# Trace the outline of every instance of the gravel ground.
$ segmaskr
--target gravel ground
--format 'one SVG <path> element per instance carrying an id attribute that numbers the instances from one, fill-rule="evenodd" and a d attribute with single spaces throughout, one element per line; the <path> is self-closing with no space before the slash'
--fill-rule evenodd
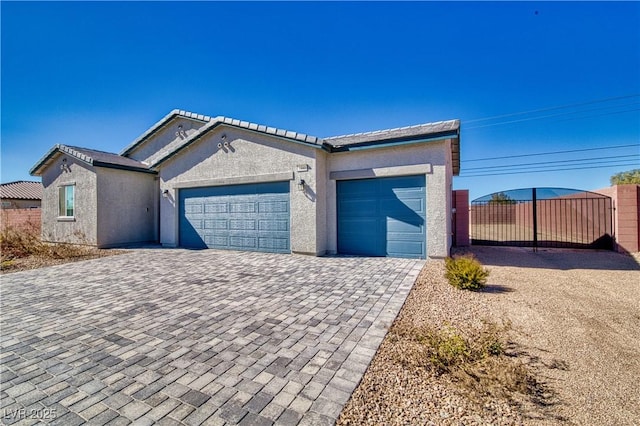
<path id="1" fill-rule="evenodd" d="M 443 277 L 443 262 L 431 261 L 427 263 L 389 334 L 382 344 L 362 381 L 343 411 L 337 424 L 431 424 L 435 425 L 526 424 L 606 424 L 629 425 L 640 424 L 640 358 L 640 265 L 631 257 L 603 251 L 544 250 L 534 253 L 530 249 L 475 247 L 471 250 L 491 271 L 487 288 L 480 292 L 459 291 L 449 286 Z M 546 392 L 535 399 L 518 394 L 509 399 L 493 397 L 470 398 L 469 393 L 447 375 L 438 376 L 428 369 L 408 367 L 400 361 L 407 346 L 394 337 L 394 331 L 409 326 L 440 326 L 446 322 L 461 328 L 478 326 L 484 319 L 511 322 L 509 353 L 525 364 Z"/>
<path id="2" fill-rule="evenodd" d="M 0 274 L 4 274 L 40 268 L 62 264 L 93 259 L 108 256 L 124 254 L 127 251 L 114 249 L 100 249 L 93 247 L 86 247 L 86 255 L 62 258 L 55 258 L 44 256 L 39 256 L 33 255 L 22 258 L 13 259 L 3 262 L 0 268 Z"/>

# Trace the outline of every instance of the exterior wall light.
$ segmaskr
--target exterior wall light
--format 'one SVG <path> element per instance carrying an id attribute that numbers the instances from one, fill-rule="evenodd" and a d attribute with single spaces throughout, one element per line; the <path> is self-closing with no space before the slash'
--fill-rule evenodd
<path id="1" fill-rule="evenodd" d="M 169 194 L 169 190 L 168 189 L 164 189 L 162 192 L 163 199 L 164 198 L 168 198 Z"/>
<path id="2" fill-rule="evenodd" d="M 300 191 L 304 191 L 305 189 L 305 181 L 304 179 L 300 179 L 300 181 L 298 183 L 298 190 Z"/>

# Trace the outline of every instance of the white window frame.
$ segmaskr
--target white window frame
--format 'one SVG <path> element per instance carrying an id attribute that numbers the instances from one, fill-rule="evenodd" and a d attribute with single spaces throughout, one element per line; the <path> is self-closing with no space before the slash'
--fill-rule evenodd
<path id="1" fill-rule="evenodd" d="M 58 218 L 67 220 L 75 218 L 76 207 L 75 198 L 75 182 L 70 184 L 66 184 L 59 186 L 58 203 Z M 68 215 L 67 196 L 67 190 L 70 189 L 71 193 L 71 198 L 72 202 L 71 209 L 71 215 Z"/>

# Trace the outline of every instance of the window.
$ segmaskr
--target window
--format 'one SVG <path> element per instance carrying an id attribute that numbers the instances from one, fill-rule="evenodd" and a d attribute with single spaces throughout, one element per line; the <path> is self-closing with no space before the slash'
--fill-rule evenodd
<path id="1" fill-rule="evenodd" d="M 74 209 L 75 205 L 74 198 L 74 185 L 67 185 L 59 188 L 59 216 L 64 217 L 74 217 Z"/>

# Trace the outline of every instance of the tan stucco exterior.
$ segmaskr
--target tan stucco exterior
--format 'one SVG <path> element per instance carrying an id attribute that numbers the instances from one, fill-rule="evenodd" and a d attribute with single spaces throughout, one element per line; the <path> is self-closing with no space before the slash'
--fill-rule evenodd
<path id="1" fill-rule="evenodd" d="M 43 201 L 43 235 L 46 240 L 91 244 L 104 247 L 151 241 L 172 247 L 180 245 L 179 210 L 180 191 L 189 188 L 269 182 L 288 182 L 290 201 L 290 247 L 292 252 L 314 255 L 333 254 L 337 251 L 336 181 L 343 180 L 399 176 L 424 175 L 426 183 L 426 254 L 430 257 L 447 257 L 451 246 L 451 191 L 453 170 L 452 149 L 458 154 L 459 139 L 446 136 L 423 140 L 396 140 L 350 145 L 330 145 L 317 138 L 230 119 L 205 117 L 179 111 L 171 114 L 130 145 L 121 155 L 93 151 L 96 160 L 91 159 L 91 150 L 85 150 L 87 157 L 63 146 L 53 150 L 33 169 L 42 175 L 45 195 Z M 58 218 L 58 187 L 66 184 L 76 185 L 76 215 L 72 218 Z M 405 137 L 409 127 L 387 131 Z"/>
<path id="2" fill-rule="evenodd" d="M 187 149 L 163 164 L 159 173 L 160 179 L 160 191 L 169 190 L 169 196 L 162 198 L 160 205 L 161 226 L 160 231 L 160 241 L 165 246 L 177 246 L 179 241 L 178 228 L 178 202 L 180 188 L 288 180 L 290 184 L 290 208 L 292 213 L 290 219 L 292 252 L 318 255 L 324 252 L 324 243 L 319 240 L 316 230 L 317 217 L 324 212 L 318 212 L 316 168 L 316 156 L 320 153 L 319 149 L 278 139 L 249 131 L 222 127 L 211 132 Z M 298 181 L 305 179 L 305 191 L 298 191 Z M 297 171 L 299 165 L 306 165 L 310 170 L 302 172 Z M 223 146 L 218 148 L 220 142 Z"/>

